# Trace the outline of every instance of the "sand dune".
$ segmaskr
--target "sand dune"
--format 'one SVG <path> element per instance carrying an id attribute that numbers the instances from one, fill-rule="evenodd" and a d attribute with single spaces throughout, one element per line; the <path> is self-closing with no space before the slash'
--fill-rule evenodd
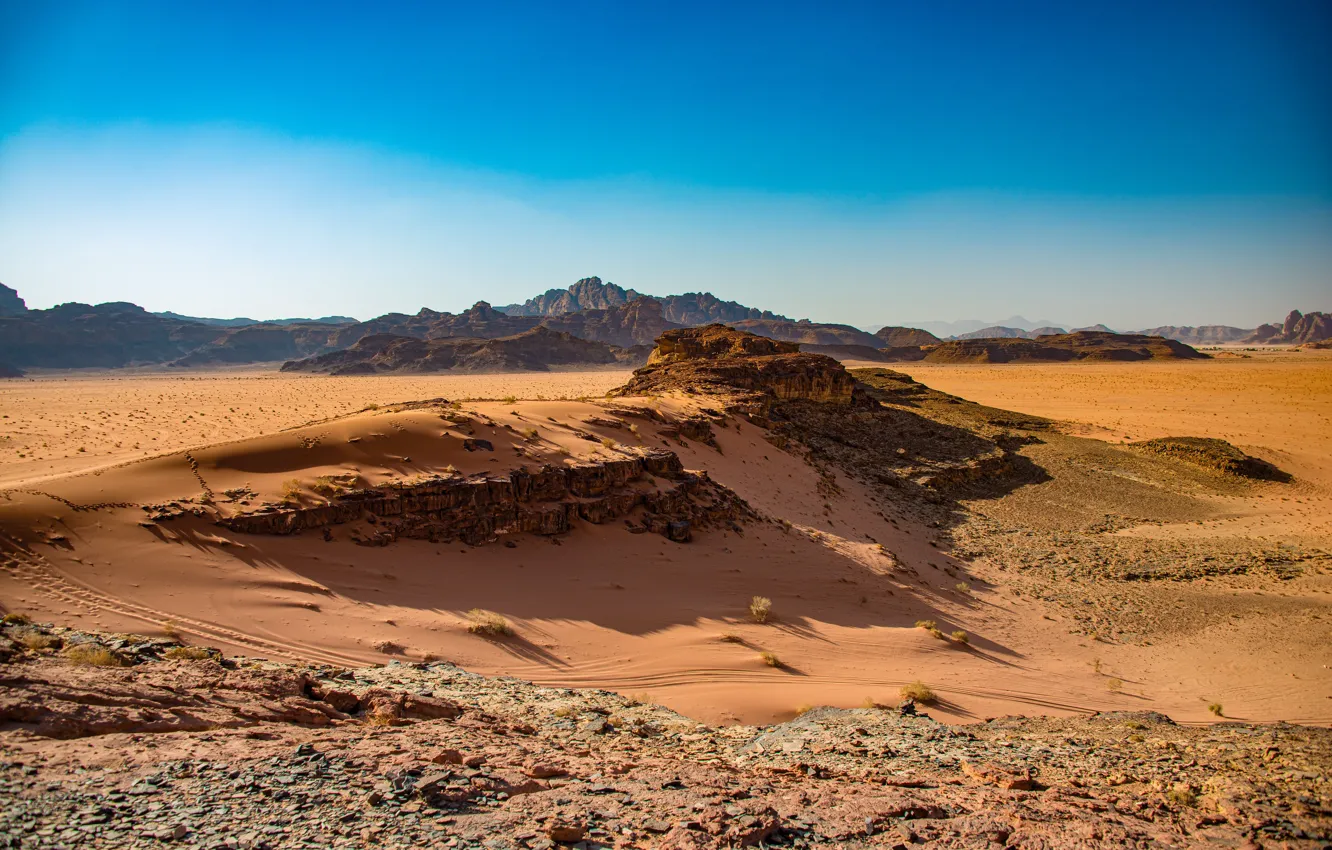
<path id="1" fill-rule="evenodd" d="M 652 405 L 669 422 L 694 414 L 707 403 L 687 396 L 599 401 L 467 402 L 453 409 L 474 423 L 462 431 L 433 407 L 381 407 L 298 427 L 302 423 L 404 397 L 597 396 L 616 375 L 578 375 L 352 379 L 274 378 L 268 375 L 52 380 L 5 385 L 6 411 L 26 428 L 47 427 L 63 448 L 85 439 L 91 451 L 1 467 L 10 486 L 0 501 L 5 546 L 0 601 L 39 618 L 111 630 L 179 630 L 191 640 L 253 654 L 340 664 L 438 656 L 479 672 L 517 675 L 540 683 L 608 688 L 649 698 L 703 720 L 761 722 L 791 717 L 800 705 L 893 701 L 901 685 L 921 678 L 941 693 L 940 716 L 965 721 L 1000 715 L 1150 708 L 1184 720 L 1206 720 L 1211 699 L 1246 719 L 1332 723 L 1332 681 L 1326 667 L 1328 581 L 1321 575 L 1276 584 L 1210 581 L 1200 606 L 1217 605 L 1217 621 L 1155 645 L 1107 644 L 1078 633 L 1066 610 L 1017 591 L 1004 572 L 941 552 L 940 533 L 906 512 L 892 513 L 868 486 L 774 447 L 763 429 L 734 417 L 715 429 L 717 446 L 676 437 L 669 423 L 636 418 L 617 428 L 607 406 Z M 558 536 L 503 535 L 514 546 L 402 539 L 386 546 L 357 545 L 344 525 L 326 542 L 313 532 L 284 536 L 236 533 L 190 513 L 209 491 L 222 511 L 252 510 L 285 497 L 297 483 L 302 504 L 317 505 L 319 478 L 375 488 L 453 469 L 461 477 L 633 457 L 649 447 L 668 450 L 748 501 L 761 519 L 698 531 L 687 545 L 628 530 L 622 521 L 582 522 Z M 1219 361 L 1166 367 L 1059 365 L 1060 381 L 1040 380 L 1044 367 L 909 367 L 930 384 L 1018 409 L 1113 429 L 1116 439 L 1174 433 L 1225 436 L 1308 472 L 1293 497 L 1246 496 L 1281 534 L 1321 535 L 1329 447 L 1316 436 L 1328 397 L 1280 387 L 1325 386 L 1331 361 Z M 514 626 L 514 636 L 496 641 L 468 633 L 468 610 L 498 611 Z M 153 437 L 172 452 L 116 465 L 131 434 Z M 773 600 L 773 622 L 751 623 L 746 607 L 754 594 Z M 136 412 L 77 421 L 76 408 L 100 397 L 104 409 Z M 969 634 L 965 646 L 914 626 L 920 619 Z M 155 524 L 143 508 L 174 501 L 187 513 Z M 1238 508 L 1204 527 L 1251 522 Z M 1141 408 L 1174 389 L 1179 407 Z M 490 441 L 493 451 L 465 449 L 467 437 Z M 1251 612 L 1233 621 L 1222 596 Z M 56 462 L 93 471 L 57 474 Z M 194 415 L 200 430 L 172 427 Z"/>

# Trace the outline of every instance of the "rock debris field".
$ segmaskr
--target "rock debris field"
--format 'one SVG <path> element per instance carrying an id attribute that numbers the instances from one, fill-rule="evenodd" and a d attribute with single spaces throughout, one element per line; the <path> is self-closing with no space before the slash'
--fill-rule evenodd
<path id="1" fill-rule="evenodd" d="M 912 702 L 855 709 L 810 708 L 790 722 L 769 726 L 702 726 L 674 712 L 603 691 L 542 688 L 512 678 L 485 678 L 441 662 L 399 663 L 355 669 L 286 665 L 235 657 L 162 639 L 78 631 L 12 620 L 3 630 L 0 705 L 0 846 L 25 848 L 126 847 L 258 848 L 319 847 L 597 848 L 840 847 L 942 848 L 1209 847 L 1323 848 L 1332 838 L 1332 731 L 1284 724 L 1181 726 L 1159 714 L 1119 712 L 1069 719 L 999 718 L 952 728 L 929 718 L 927 705 Z"/>

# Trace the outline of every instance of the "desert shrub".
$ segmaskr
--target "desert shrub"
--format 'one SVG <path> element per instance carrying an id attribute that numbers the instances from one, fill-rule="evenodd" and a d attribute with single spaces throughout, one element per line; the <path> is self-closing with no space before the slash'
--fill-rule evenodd
<path id="1" fill-rule="evenodd" d="M 563 456 L 568 456 L 572 454 L 571 450 L 564 446 L 558 446 L 553 450 L 555 454 Z"/>
<path id="2" fill-rule="evenodd" d="M 301 482 L 297 479 L 293 478 L 283 482 L 281 489 L 281 493 L 283 501 L 288 502 L 295 502 L 299 501 L 302 494 L 302 487 Z"/>
<path id="3" fill-rule="evenodd" d="M 11 613 L 4 616 L 0 622 L 4 625 L 27 625 L 31 623 L 31 619 L 27 615 L 20 613 Z"/>
<path id="4" fill-rule="evenodd" d="M 517 397 L 513 395 L 508 395 L 500 399 L 504 404 L 511 405 L 517 402 Z"/>
<path id="5" fill-rule="evenodd" d="M 124 666 L 124 661 L 117 655 L 107 648 L 91 644 L 78 644 L 68 648 L 63 655 L 71 664 L 82 666 L 117 667 Z"/>
<path id="6" fill-rule="evenodd" d="M 466 613 L 469 623 L 467 629 L 470 633 L 488 636 L 503 636 L 512 634 L 512 629 L 507 620 L 501 615 L 495 612 L 483 609 L 475 608 Z"/>
<path id="7" fill-rule="evenodd" d="M 954 585 L 955 590 L 961 593 L 970 594 L 972 587 L 968 582 L 963 581 Z"/>
<path id="8" fill-rule="evenodd" d="M 919 620 L 915 622 L 915 627 L 918 628 L 928 630 L 935 630 L 937 626 L 936 622 L 932 620 Z"/>
<path id="9" fill-rule="evenodd" d="M 884 709 L 892 707 L 880 703 L 870 696 L 866 696 L 862 702 L 861 707 L 865 709 Z"/>
<path id="10" fill-rule="evenodd" d="M 524 429 L 520 432 L 525 439 L 529 441 L 536 441 L 540 438 L 540 433 L 538 429 L 534 427 L 531 427 Z"/>
<path id="11" fill-rule="evenodd" d="M 1107 689 L 1113 692 L 1119 692 L 1123 686 L 1123 681 L 1118 678 L 1111 678 L 1106 682 Z"/>
<path id="12" fill-rule="evenodd" d="M 203 660 L 208 658 L 212 655 L 208 650 L 198 647 L 180 646 L 170 648 L 164 653 L 164 657 L 170 660 Z"/>
<path id="13" fill-rule="evenodd" d="M 394 641 L 385 639 L 377 641 L 372 645 L 374 649 L 382 653 L 392 655 L 404 653 L 405 647 Z"/>
<path id="14" fill-rule="evenodd" d="M 794 716 L 799 717 L 813 710 L 814 706 L 811 704 L 805 703 L 796 707 Z"/>
<path id="15" fill-rule="evenodd" d="M 953 631 L 950 636 L 955 643 L 962 644 L 969 644 L 969 637 L 968 633 L 962 630 Z"/>
<path id="16" fill-rule="evenodd" d="M 754 596 L 749 605 L 749 611 L 751 618 L 755 623 L 764 623 L 768 622 L 771 616 L 772 602 L 769 598 L 761 596 Z"/>
<path id="17" fill-rule="evenodd" d="M 770 651 L 764 651 L 760 653 L 760 657 L 767 666 L 774 668 L 781 668 L 783 664 L 776 654 Z"/>
<path id="18" fill-rule="evenodd" d="M 909 684 L 903 686 L 900 691 L 900 694 L 903 699 L 909 699 L 921 703 L 931 703 L 937 700 L 937 695 L 926 685 L 922 681 L 918 680 Z"/>
<path id="19" fill-rule="evenodd" d="M 947 636 L 941 630 L 937 628 L 931 628 L 928 630 L 932 637 L 939 640 L 948 640 Z"/>
<path id="20" fill-rule="evenodd" d="M 1223 709 L 1221 704 L 1217 702 L 1212 702 L 1207 707 L 1209 712 L 1218 717 L 1223 717 Z"/>
<path id="21" fill-rule="evenodd" d="M 745 642 L 743 637 L 735 633 L 730 632 L 726 632 L 719 635 L 719 640 L 726 643 L 741 644 Z"/>
<path id="22" fill-rule="evenodd" d="M 628 431 L 636 437 L 640 437 L 640 430 L 639 426 L 635 423 L 630 423 L 628 426 Z"/>
<path id="23" fill-rule="evenodd" d="M 162 624 L 162 631 L 164 635 L 172 640 L 180 642 L 182 636 L 179 628 L 174 620 L 169 620 Z"/>
<path id="24" fill-rule="evenodd" d="M 601 444 L 605 447 L 613 450 L 618 448 L 618 443 L 613 438 L 607 437 L 600 440 Z"/>
<path id="25" fill-rule="evenodd" d="M 25 630 L 14 637 L 16 641 L 28 649 L 36 651 L 59 647 L 61 643 L 60 638 L 33 630 Z"/>
<path id="26" fill-rule="evenodd" d="M 315 482 L 311 486 L 311 490 L 320 495 L 326 498 L 331 498 L 341 493 L 344 487 L 330 475 L 323 475 L 316 478 Z"/>

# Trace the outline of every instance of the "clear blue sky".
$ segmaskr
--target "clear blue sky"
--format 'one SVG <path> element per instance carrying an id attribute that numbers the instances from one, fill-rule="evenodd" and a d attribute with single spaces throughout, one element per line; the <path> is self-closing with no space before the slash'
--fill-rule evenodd
<path id="1" fill-rule="evenodd" d="M 1332 2 L 1170 2 L 578 3 L 131 3 L 0 0 L 0 278 L 39 307 L 66 300 L 133 299 L 153 309 L 263 316 L 461 308 L 480 296 L 502 303 L 591 274 L 661 294 L 702 289 L 791 314 L 860 323 L 1037 314 L 1072 323 L 1259 322 L 1294 308 L 1332 309 Z"/>

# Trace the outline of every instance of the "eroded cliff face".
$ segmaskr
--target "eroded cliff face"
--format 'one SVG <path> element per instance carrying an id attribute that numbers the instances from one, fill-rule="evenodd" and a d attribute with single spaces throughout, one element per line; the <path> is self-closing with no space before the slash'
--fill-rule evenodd
<path id="1" fill-rule="evenodd" d="M 569 531 L 577 519 L 597 524 L 638 513 L 629 530 L 662 534 L 678 542 L 689 541 L 693 527 L 733 526 L 753 515 L 741 498 L 712 481 L 705 473 L 685 472 L 676 453 L 655 449 L 635 457 L 562 466 L 548 464 L 533 472 L 521 467 L 501 476 L 462 478 L 441 476 L 404 484 L 343 490 L 319 505 L 275 505 L 218 519 L 219 524 L 239 533 L 288 534 L 319 528 L 331 539 L 333 526 L 351 526 L 347 533 L 354 542 L 382 546 L 402 537 L 444 542 L 458 539 L 474 545 L 495 541 L 502 535 L 529 532 L 548 536 Z"/>

